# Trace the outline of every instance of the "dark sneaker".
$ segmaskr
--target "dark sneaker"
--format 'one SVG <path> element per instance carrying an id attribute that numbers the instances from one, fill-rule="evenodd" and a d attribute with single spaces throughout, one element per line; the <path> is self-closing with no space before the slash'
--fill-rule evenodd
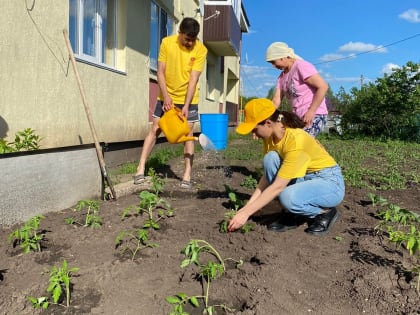
<path id="1" fill-rule="evenodd" d="M 268 225 L 268 230 L 278 232 L 284 232 L 293 229 L 297 228 L 299 225 L 303 224 L 303 217 L 289 213 L 286 213 L 283 215 L 277 220 L 273 222 Z"/>
<path id="2" fill-rule="evenodd" d="M 330 210 L 322 214 L 320 214 L 311 220 L 311 222 L 305 232 L 315 235 L 322 235 L 328 233 L 330 229 L 334 223 L 339 217 L 340 215 L 338 211 L 335 207 L 328 209 Z"/>

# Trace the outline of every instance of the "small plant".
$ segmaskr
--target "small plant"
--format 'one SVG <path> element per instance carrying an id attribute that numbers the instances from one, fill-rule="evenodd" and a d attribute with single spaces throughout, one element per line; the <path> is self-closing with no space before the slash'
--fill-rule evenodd
<path id="1" fill-rule="evenodd" d="M 227 233 L 228 231 L 227 229 L 229 221 L 234 217 L 237 212 L 236 210 L 230 210 L 225 213 L 225 219 L 221 222 L 219 224 L 219 232 L 223 233 Z M 245 223 L 239 230 L 239 231 L 245 234 L 251 232 L 254 228 L 254 224 L 250 223 Z"/>
<path id="2" fill-rule="evenodd" d="M 147 228 L 159 229 L 160 227 L 158 221 L 165 217 L 170 217 L 174 215 L 174 212 L 169 203 L 165 200 L 159 197 L 155 194 L 151 193 L 147 191 L 142 191 L 139 195 L 141 199 L 139 206 L 141 211 L 147 212 L 148 218 L 145 222 L 144 227 Z M 154 212 L 158 209 L 157 219 L 156 220 Z"/>
<path id="3" fill-rule="evenodd" d="M 237 191 L 233 189 L 229 186 L 225 184 L 225 190 L 228 195 L 229 201 L 232 208 L 230 208 L 236 211 L 243 207 L 246 203 L 246 200 L 242 200 L 238 198 L 237 193 Z"/>
<path id="4" fill-rule="evenodd" d="M 37 215 L 32 218 L 26 222 L 22 228 L 16 230 L 9 234 L 8 238 L 8 242 L 13 244 L 13 246 L 19 245 L 23 250 L 24 253 L 29 253 L 31 250 L 41 252 L 41 244 L 40 244 L 44 237 L 44 233 L 40 233 L 38 230 L 41 220 L 45 217 L 41 215 Z"/>
<path id="5" fill-rule="evenodd" d="M 17 132 L 15 136 L 15 140 L 12 144 L 15 148 L 17 151 L 21 151 L 26 150 L 26 151 L 35 150 L 39 149 L 39 143 L 41 139 L 40 136 L 36 135 L 34 130 L 31 129 L 31 128 L 27 128 L 22 131 Z"/>
<path id="6" fill-rule="evenodd" d="M 95 200 L 80 200 L 76 206 L 75 211 L 80 212 L 84 209 L 86 210 L 85 221 L 84 223 L 79 222 L 75 219 L 73 217 L 67 218 L 65 219 L 66 223 L 71 224 L 78 224 L 86 227 L 89 226 L 93 228 L 96 228 L 101 227 L 102 224 L 100 216 L 98 215 L 99 211 L 99 202 Z"/>
<path id="7" fill-rule="evenodd" d="M 30 128 L 27 128 L 22 131 L 17 132 L 15 135 L 15 142 L 7 143 L 4 139 L 0 139 L 0 154 L 21 151 L 25 151 L 38 150 L 40 147 L 39 142 L 41 141 L 41 137 L 35 134 L 35 131 Z"/>
<path id="8" fill-rule="evenodd" d="M 28 299 L 32 304 L 33 308 L 38 309 L 47 309 L 49 306 L 48 298 L 46 297 L 40 297 L 36 298 L 31 296 L 29 296 Z"/>
<path id="9" fill-rule="evenodd" d="M 69 307 L 70 303 L 70 288 L 72 273 L 78 271 L 80 268 L 68 268 L 67 260 L 63 260 L 62 267 L 59 268 L 55 266 L 53 266 L 50 273 L 49 284 L 48 289 L 47 287 L 47 292 L 51 293 L 54 303 L 58 303 L 64 292 L 65 297 L 66 301 L 66 306 Z"/>
<path id="10" fill-rule="evenodd" d="M 246 177 L 240 185 L 242 187 L 244 187 L 250 189 L 255 189 L 257 187 L 258 181 L 250 175 L 247 177 Z"/>
<path id="11" fill-rule="evenodd" d="M 374 193 L 368 193 L 368 197 L 370 201 L 373 206 L 383 206 L 388 204 L 387 200 L 381 196 L 373 194 Z"/>
<path id="12" fill-rule="evenodd" d="M 196 296 L 188 296 L 184 293 L 179 293 L 179 294 L 172 296 L 170 296 L 166 297 L 166 301 L 172 305 L 173 305 L 173 311 L 168 315 L 190 315 L 184 311 L 184 305 L 188 304 L 188 303 L 195 307 L 199 307 L 200 305 Z"/>
<path id="13" fill-rule="evenodd" d="M 131 260 L 134 261 L 136 256 L 139 251 L 148 247 L 152 248 L 160 246 L 158 244 L 150 243 L 148 241 L 148 234 L 147 230 L 143 229 L 139 229 L 132 231 L 121 231 L 116 238 L 115 241 L 116 249 L 124 244 L 126 245 L 121 248 L 121 252 L 129 251 L 131 254 Z"/>
<path id="14" fill-rule="evenodd" d="M 72 273 L 73 273 L 79 270 L 79 268 L 68 268 L 67 260 L 63 260 L 62 267 L 53 266 L 49 274 L 49 285 L 46 291 L 51 294 L 52 299 L 54 304 L 59 304 L 60 300 L 65 298 L 66 304 L 63 306 L 70 307 L 71 283 Z M 29 295 L 28 299 L 32 304 L 33 308 L 38 309 L 47 309 L 50 304 L 48 297 L 43 296 L 38 298 L 30 296 Z"/>
<path id="15" fill-rule="evenodd" d="M 378 216 L 382 219 L 375 229 L 381 232 L 385 232 L 388 237 L 389 241 L 395 243 L 398 247 L 403 245 L 408 251 L 411 256 L 415 256 L 419 262 L 420 260 L 420 215 L 415 212 L 401 208 L 398 206 L 392 204 L 386 209 L 378 212 Z M 417 264 L 409 271 L 414 274 L 417 274 L 417 292 L 420 293 L 420 263 Z"/>
<path id="16" fill-rule="evenodd" d="M 16 151 L 10 144 L 11 143 L 7 143 L 4 139 L 0 139 L 0 154 L 9 153 Z"/>
<path id="17" fill-rule="evenodd" d="M 123 220 L 133 211 L 138 214 L 142 213 L 146 213 L 148 217 L 145 221 L 143 228 L 152 228 L 156 230 L 161 229 L 158 221 L 166 217 L 172 217 L 174 214 L 174 210 L 167 201 L 162 198 L 160 198 L 154 193 L 145 190 L 140 192 L 139 196 L 140 200 L 140 204 L 136 207 L 130 206 L 124 209 L 121 219 Z"/>
<path id="18" fill-rule="evenodd" d="M 148 171 L 148 176 L 150 177 L 152 190 L 157 196 L 162 192 L 164 187 L 165 181 L 157 174 L 153 168 L 150 168 Z"/>
<path id="19" fill-rule="evenodd" d="M 239 268 L 244 262 L 241 260 L 237 261 L 230 258 L 223 259 L 216 249 L 209 243 L 203 240 L 193 239 L 188 244 L 181 252 L 187 257 L 181 262 L 181 269 L 193 264 L 199 267 L 198 275 L 204 288 L 204 279 L 207 283 L 206 288 L 203 290 L 205 295 L 188 296 L 184 293 L 180 293 L 176 295 L 166 297 L 167 302 L 173 305 L 173 312 L 169 313 L 172 315 L 188 315 L 188 313 L 184 312 L 184 305 L 189 303 L 195 307 L 199 307 L 199 299 L 204 299 L 204 310 L 203 314 L 213 315 L 216 308 L 220 308 L 227 312 L 233 312 L 234 310 L 222 304 L 220 305 L 209 305 L 210 282 L 223 275 L 226 272 L 225 261 L 230 260 L 234 261 Z M 203 253 L 207 253 L 216 258 L 216 261 L 209 260 L 206 264 L 201 261 Z"/>

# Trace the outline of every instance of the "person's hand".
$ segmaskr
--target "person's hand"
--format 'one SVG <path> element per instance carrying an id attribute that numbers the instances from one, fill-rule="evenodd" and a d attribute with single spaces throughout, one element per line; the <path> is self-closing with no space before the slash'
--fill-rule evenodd
<path id="1" fill-rule="evenodd" d="M 182 109 L 182 113 L 185 118 L 188 118 L 189 111 L 189 107 L 184 105 Z"/>
<path id="2" fill-rule="evenodd" d="M 249 217 L 249 216 L 240 211 L 229 221 L 228 226 L 228 232 L 232 232 L 238 229 L 244 225 L 247 221 Z"/>
<path id="3" fill-rule="evenodd" d="M 165 112 L 169 110 L 173 107 L 173 102 L 171 98 L 169 97 L 164 97 L 162 108 L 163 111 Z"/>
<path id="4" fill-rule="evenodd" d="M 311 110 L 308 110 L 303 117 L 303 120 L 306 124 L 305 128 L 306 127 L 308 128 L 312 126 L 314 117 L 315 116 L 315 112 Z"/>

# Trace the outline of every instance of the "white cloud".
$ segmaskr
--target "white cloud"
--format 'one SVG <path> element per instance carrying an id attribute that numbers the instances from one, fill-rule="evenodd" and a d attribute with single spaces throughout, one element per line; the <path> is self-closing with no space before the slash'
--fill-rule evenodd
<path id="1" fill-rule="evenodd" d="M 378 46 L 372 44 L 368 44 L 361 42 L 352 42 L 352 41 L 339 47 L 339 51 L 342 52 L 357 52 L 357 53 L 374 51 L 380 53 L 386 53 L 387 49 L 380 45 Z"/>
<path id="2" fill-rule="evenodd" d="M 384 65 L 381 71 L 381 73 L 386 74 L 384 73 L 389 74 L 396 70 L 394 69 L 398 69 L 401 68 L 397 65 L 392 63 L 387 63 L 389 64 Z"/>
<path id="3" fill-rule="evenodd" d="M 241 94 L 248 97 L 253 96 L 261 97 L 265 97 L 270 89 L 276 84 L 276 79 L 280 72 L 271 67 L 271 65 L 266 67 L 260 66 L 241 65 L 241 90 L 242 88 Z"/>
<path id="4" fill-rule="evenodd" d="M 414 9 L 410 9 L 400 14 L 399 17 L 400 18 L 409 22 L 414 23 L 420 23 L 420 11 Z"/>
<path id="5" fill-rule="evenodd" d="M 326 54 L 320 57 L 319 59 L 324 62 L 333 61 L 345 58 L 345 56 L 341 54 L 337 54 L 331 53 L 330 54 Z"/>

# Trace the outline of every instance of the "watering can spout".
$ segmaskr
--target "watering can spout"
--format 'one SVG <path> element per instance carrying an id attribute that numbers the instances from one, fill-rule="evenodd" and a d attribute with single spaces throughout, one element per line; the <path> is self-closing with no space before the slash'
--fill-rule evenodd
<path id="1" fill-rule="evenodd" d="M 198 137 L 190 136 L 182 136 L 176 140 L 177 142 L 175 143 L 180 143 L 188 141 L 197 141 L 198 139 Z"/>

